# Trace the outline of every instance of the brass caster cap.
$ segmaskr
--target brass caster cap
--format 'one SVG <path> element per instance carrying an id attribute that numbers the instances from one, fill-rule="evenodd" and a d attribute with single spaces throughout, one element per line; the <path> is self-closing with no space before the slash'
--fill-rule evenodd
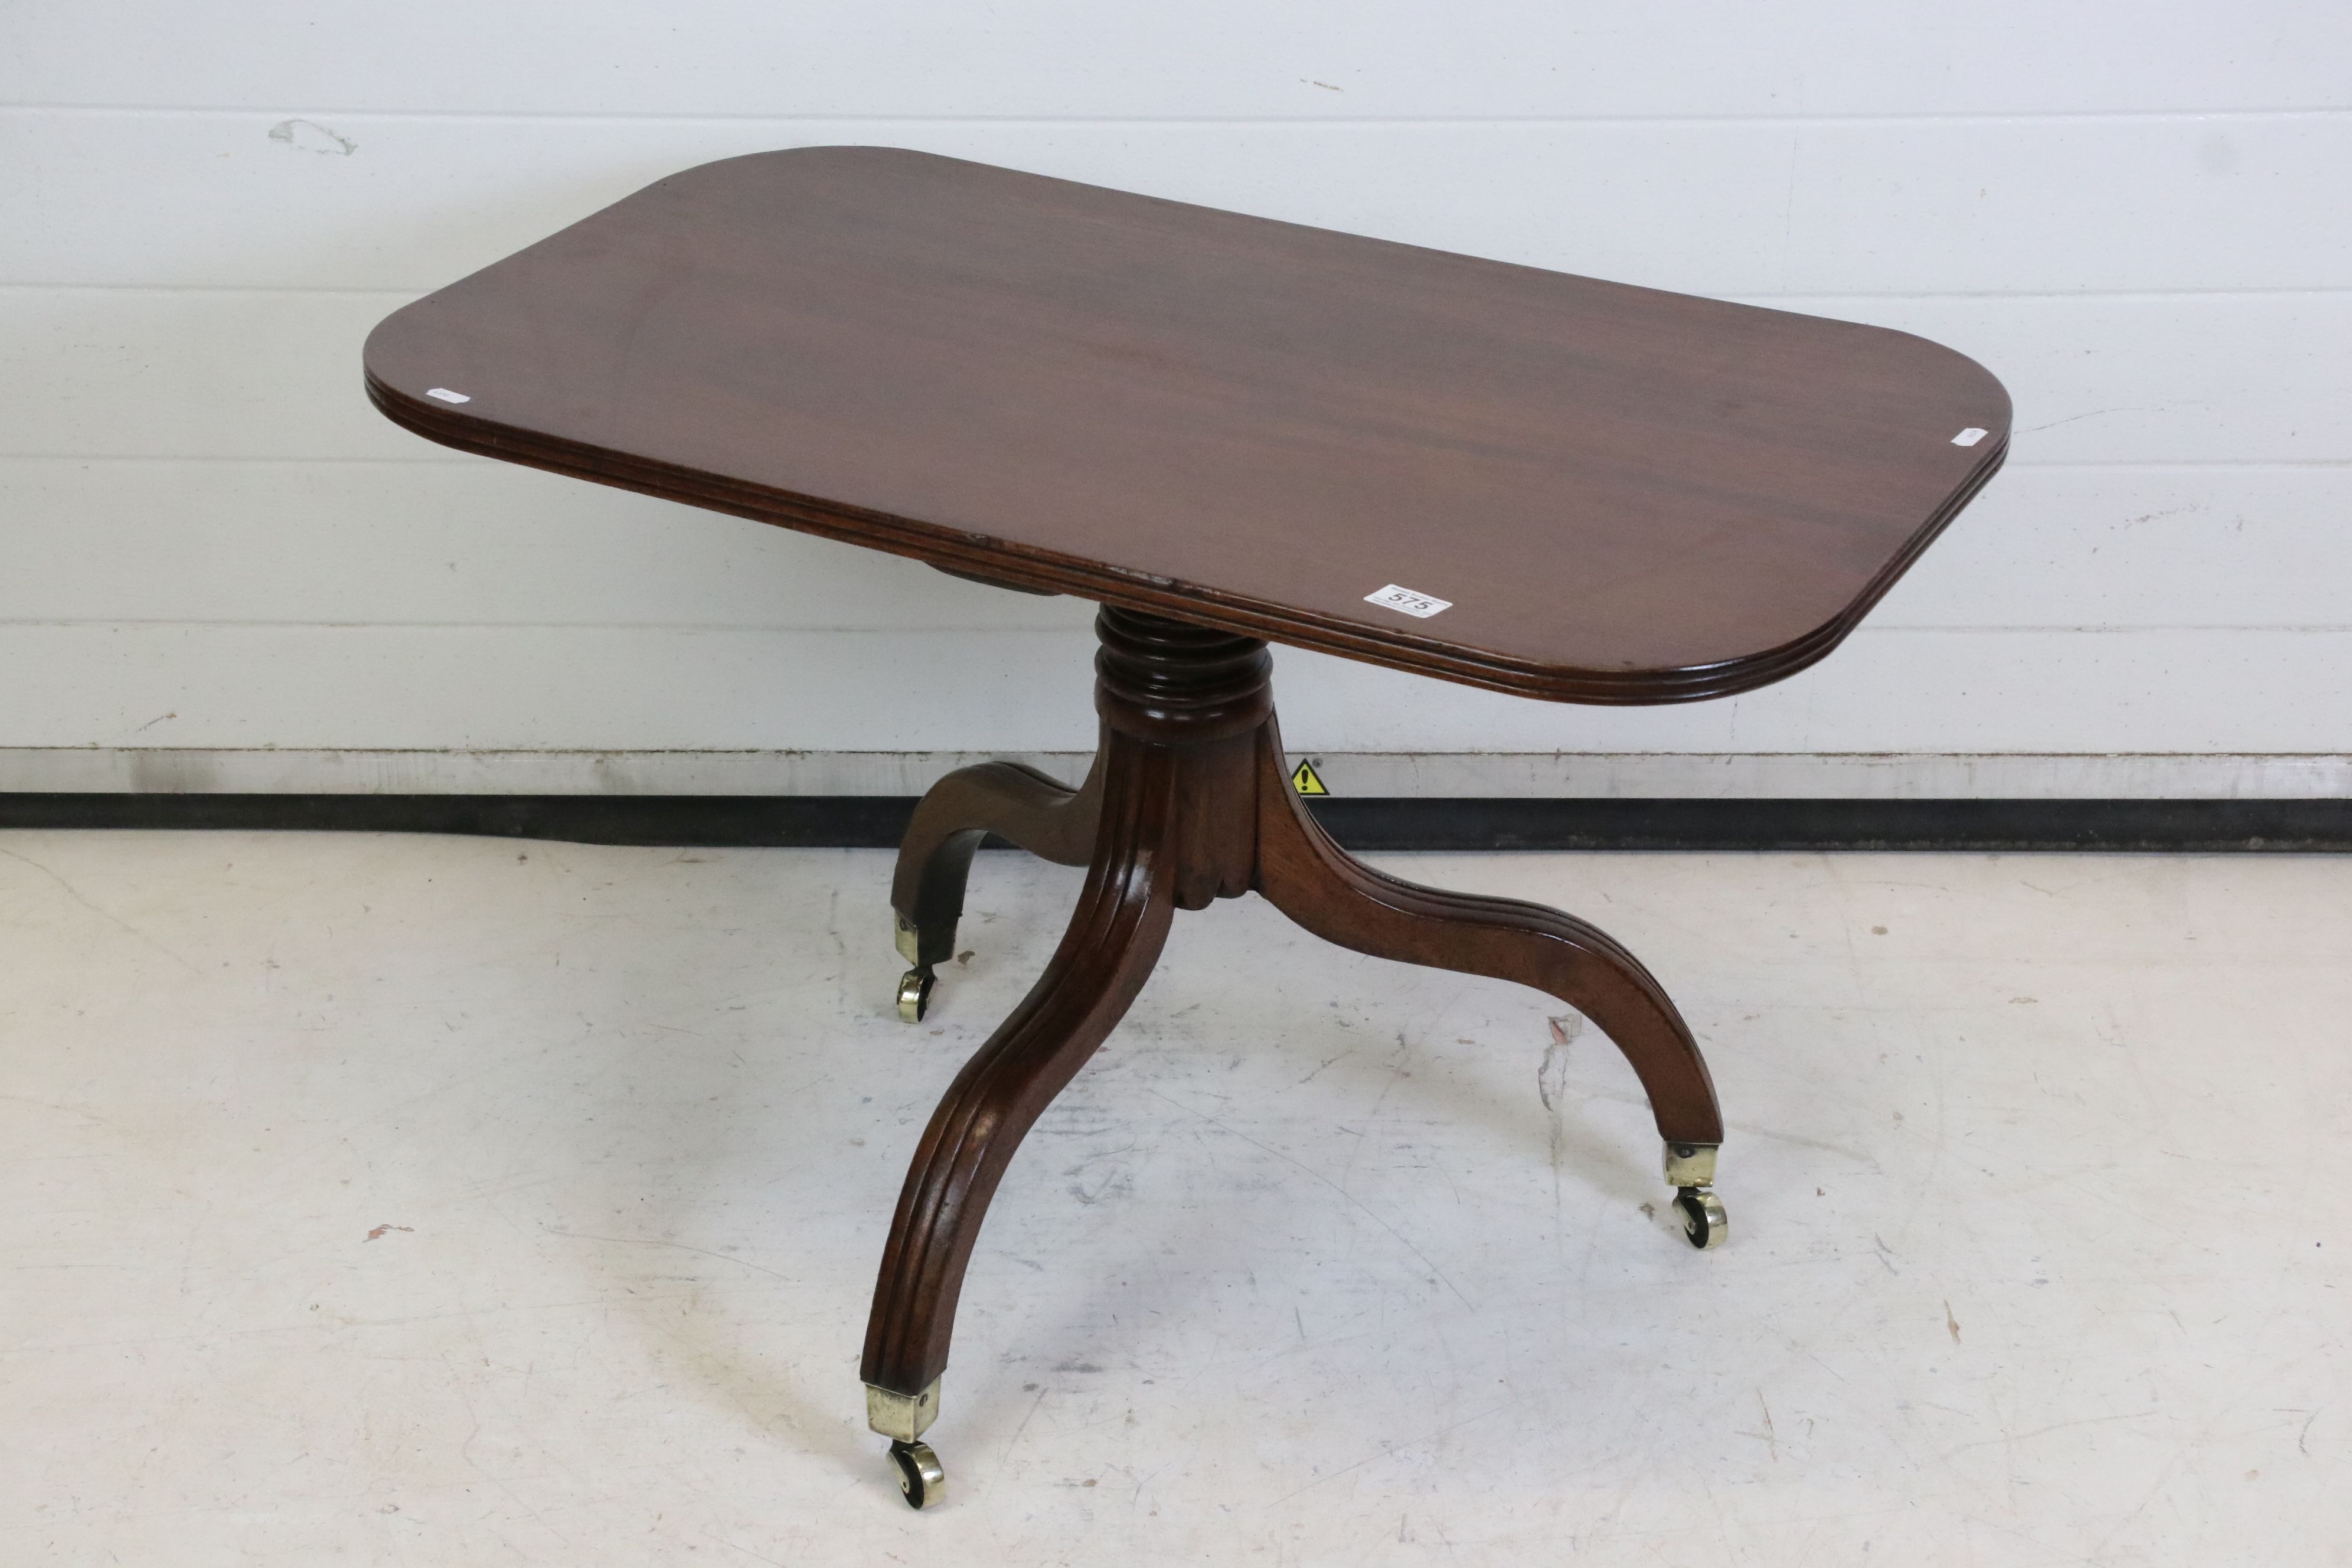
<path id="1" fill-rule="evenodd" d="M 892 1441 L 888 1453 L 898 1472 L 901 1492 L 909 1507 L 919 1510 L 938 1504 L 944 1496 L 944 1473 L 932 1448 L 921 1442 Z"/>

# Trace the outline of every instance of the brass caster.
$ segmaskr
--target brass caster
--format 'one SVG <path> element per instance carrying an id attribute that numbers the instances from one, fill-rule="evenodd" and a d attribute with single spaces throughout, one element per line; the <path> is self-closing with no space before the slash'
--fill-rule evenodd
<path id="1" fill-rule="evenodd" d="M 1680 1188 L 1675 1203 L 1681 1211 L 1685 1237 L 1695 1248 L 1710 1249 L 1722 1245 L 1727 1234 L 1727 1221 L 1723 1203 L 1710 1188 L 1699 1186 Z"/>
<path id="2" fill-rule="evenodd" d="M 901 1491 L 908 1506 L 919 1510 L 940 1503 L 944 1494 L 944 1473 L 932 1448 L 923 1442 L 893 1440 L 889 1449 L 890 1458 L 898 1471 Z"/>
<path id="3" fill-rule="evenodd" d="M 897 950 L 910 965 L 920 965 L 919 929 L 905 916 L 894 910 L 894 940 Z"/>
<path id="4" fill-rule="evenodd" d="M 925 1016 L 935 982 L 935 975 L 929 969 L 919 967 L 907 971 L 900 980 L 897 994 L 897 1010 L 902 1021 L 908 1024 L 920 1023 Z"/>

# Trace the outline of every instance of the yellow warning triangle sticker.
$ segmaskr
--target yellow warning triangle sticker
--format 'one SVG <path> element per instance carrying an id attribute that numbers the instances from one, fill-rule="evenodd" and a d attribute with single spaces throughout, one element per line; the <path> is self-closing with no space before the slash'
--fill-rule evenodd
<path id="1" fill-rule="evenodd" d="M 1297 794 L 1303 796 L 1328 795 L 1330 792 L 1308 761 L 1301 760 L 1289 777 Z"/>

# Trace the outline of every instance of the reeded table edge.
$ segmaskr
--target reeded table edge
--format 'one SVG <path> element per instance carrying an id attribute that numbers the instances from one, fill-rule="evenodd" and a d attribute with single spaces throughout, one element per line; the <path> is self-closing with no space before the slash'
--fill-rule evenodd
<path id="1" fill-rule="evenodd" d="M 1031 546 L 642 458 L 508 426 L 414 398 L 382 381 L 371 368 L 364 374 L 368 398 L 392 422 L 440 445 L 899 555 L 998 582 L 1140 610 L 1349 658 L 1515 695 L 1587 705 L 1658 705 L 1710 700 L 1757 689 L 1799 673 L 1832 651 L 2002 465 L 2009 448 L 2007 433 L 1843 612 L 1811 631 L 1768 650 L 1708 665 L 1660 669 L 1606 670 L 1541 664 L 1435 641 L 1403 628 L 1383 633 L 1237 595 L 1115 569 Z"/>

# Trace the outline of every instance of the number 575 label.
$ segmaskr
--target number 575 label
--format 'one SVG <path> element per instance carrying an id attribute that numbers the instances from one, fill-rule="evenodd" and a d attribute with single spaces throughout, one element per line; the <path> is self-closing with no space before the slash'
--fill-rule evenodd
<path id="1" fill-rule="evenodd" d="M 1426 618 L 1452 607 L 1452 602 L 1423 594 L 1392 584 L 1365 596 L 1366 602 L 1393 609 L 1416 617 Z"/>

